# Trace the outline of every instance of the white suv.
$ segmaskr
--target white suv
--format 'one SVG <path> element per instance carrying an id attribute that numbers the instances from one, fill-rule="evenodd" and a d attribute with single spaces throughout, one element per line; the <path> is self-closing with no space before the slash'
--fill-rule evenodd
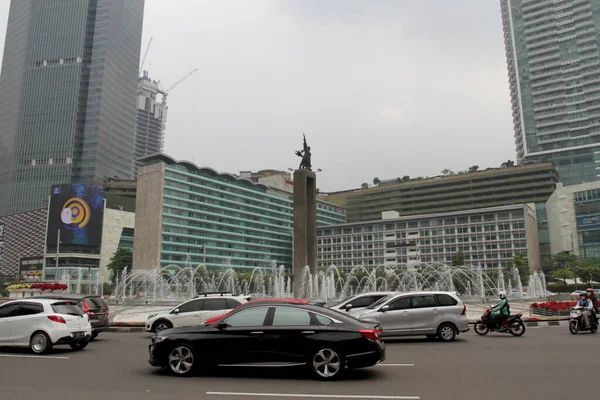
<path id="1" fill-rule="evenodd" d="M 27 299 L 8 302 L 0 306 L 0 346 L 7 346 L 30 347 L 33 352 L 39 354 L 49 352 L 54 345 L 67 344 L 74 350 L 80 350 L 86 347 L 91 337 L 92 330 L 88 315 L 78 307 L 76 302 L 62 300 L 40 299 L 31 300 Z"/>
<path id="2" fill-rule="evenodd" d="M 207 319 L 211 317 L 221 315 L 235 308 L 251 299 L 251 296 L 234 296 L 229 293 L 205 293 L 184 302 L 170 310 L 149 315 L 145 325 L 146 332 L 159 332 L 163 330 L 175 327 L 201 325 Z"/>

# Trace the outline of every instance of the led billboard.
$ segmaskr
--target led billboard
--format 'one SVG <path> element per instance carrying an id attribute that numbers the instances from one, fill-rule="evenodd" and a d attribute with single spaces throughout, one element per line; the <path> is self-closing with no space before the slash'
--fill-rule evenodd
<path id="1" fill-rule="evenodd" d="M 60 229 L 60 245 L 74 246 L 78 245 L 98 247 L 101 245 L 103 217 L 104 211 L 104 189 L 99 187 L 81 184 L 71 184 L 69 185 L 56 185 L 52 187 L 52 193 L 49 208 L 47 238 L 47 247 L 56 247 Z"/>

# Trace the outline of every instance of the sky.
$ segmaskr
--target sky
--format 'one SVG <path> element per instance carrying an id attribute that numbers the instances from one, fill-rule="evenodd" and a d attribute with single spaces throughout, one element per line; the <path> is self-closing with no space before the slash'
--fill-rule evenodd
<path id="1" fill-rule="evenodd" d="M 313 169 L 322 169 L 317 176 L 317 186 L 323 193 L 354 188 L 377 177 L 382 180 L 405 176 L 437 176 L 443 169 L 466 170 L 469 166 L 496 167 L 506 160 L 516 158 L 499 1 L 495 0 L 146 0 L 141 54 L 152 36 L 153 40 L 144 68 L 167 88 L 195 68 L 199 70 L 170 92 L 164 152 L 176 158 L 230 173 L 249 170 L 298 168 L 300 160 L 293 152 L 301 148 L 303 132 L 312 151 Z M 0 43 L 4 43 L 10 0 L 0 0 Z"/>

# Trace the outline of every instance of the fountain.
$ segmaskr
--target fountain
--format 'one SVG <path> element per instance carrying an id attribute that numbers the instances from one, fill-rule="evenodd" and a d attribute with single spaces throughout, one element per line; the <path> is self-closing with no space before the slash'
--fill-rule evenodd
<path id="1" fill-rule="evenodd" d="M 506 291 L 509 296 L 523 298 L 523 290 L 518 270 L 514 268 L 508 274 L 501 270 L 487 270 L 478 265 L 451 266 L 440 264 L 419 264 L 380 265 L 373 267 L 355 266 L 345 272 L 334 265 L 321 269 L 314 275 L 307 266 L 302 272 L 303 288 L 302 298 L 324 301 L 348 297 L 361 292 L 380 291 L 409 291 L 436 290 L 456 292 L 465 297 L 477 300 L 497 295 L 501 291 Z M 267 267 L 258 267 L 243 275 L 238 274 L 231 268 L 214 271 L 208 270 L 203 264 L 195 267 L 171 265 L 161 268 L 128 271 L 124 269 L 110 298 L 119 302 L 150 304 L 165 303 L 176 303 L 194 296 L 198 293 L 218 291 L 249 295 L 255 298 L 271 297 L 288 298 L 293 296 L 293 283 L 289 271 L 283 266 L 276 267 L 273 262 Z M 535 272 L 530 281 L 529 297 L 538 297 L 545 293 L 545 279 L 542 273 Z"/>
<path id="2" fill-rule="evenodd" d="M 546 282 L 544 273 L 542 272 L 535 271 L 530 277 L 528 289 L 528 297 L 535 298 L 541 298 L 549 296 L 550 293 L 546 290 Z"/>

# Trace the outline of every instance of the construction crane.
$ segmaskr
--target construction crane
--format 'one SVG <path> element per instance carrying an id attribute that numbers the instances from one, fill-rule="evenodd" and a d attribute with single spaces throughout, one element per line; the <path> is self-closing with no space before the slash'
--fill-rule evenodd
<path id="1" fill-rule="evenodd" d="M 185 80 L 198 71 L 198 67 L 188 73 L 182 78 L 180 79 L 167 89 L 162 91 L 163 97 L 162 102 L 163 106 L 166 106 L 166 102 L 168 94 L 168 93 Z"/>
<path id="2" fill-rule="evenodd" d="M 151 37 L 144 53 L 140 66 L 138 74 L 138 76 L 140 76 L 142 72 L 151 44 L 153 40 L 153 37 Z"/>

